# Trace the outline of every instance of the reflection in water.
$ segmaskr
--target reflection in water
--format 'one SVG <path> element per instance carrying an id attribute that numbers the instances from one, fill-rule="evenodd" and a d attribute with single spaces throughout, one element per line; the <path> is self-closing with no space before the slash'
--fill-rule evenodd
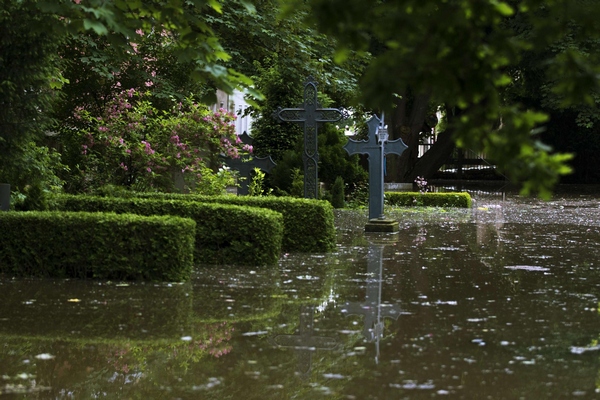
<path id="1" fill-rule="evenodd" d="M 347 302 L 341 312 L 350 315 L 364 315 L 364 323 L 362 333 L 367 342 L 375 342 L 376 353 L 375 360 L 377 364 L 379 362 L 380 348 L 380 341 L 383 337 L 384 331 L 384 318 L 390 318 L 397 320 L 400 314 L 401 310 L 399 305 L 382 304 L 383 264 L 383 250 L 386 244 L 371 242 L 369 246 L 367 274 L 367 284 L 365 302 Z"/>
<path id="2" fill-rule="evenodd" d="M 312 353 L 317 350 L 332 350 L 339 344 L 335 338 L 319 336 L 314 336 L 314 317 L 315 305 L 302 305 L 300 308 L 300 316 L 298 333 L 294 335 L 280 335 L 274 336 L 271 340 L 276 346 L 295 349 L 297 354 L 298 362 L 297 372 L 303 377 L 307 377 L 311 369 L 312 363 Z"/>

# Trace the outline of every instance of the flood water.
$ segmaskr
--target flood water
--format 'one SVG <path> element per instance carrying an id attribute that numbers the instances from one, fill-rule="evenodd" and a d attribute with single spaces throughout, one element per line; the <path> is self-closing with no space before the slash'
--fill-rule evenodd
<path id="1" fill-rule="evenodd" d="M 318 399 L 483 399 L 600 398 L 600 196 L 596 193 L 561 193 L 548 203 L 512 195 L 476 193 L 472 210 L 409 209 L 386 210 L 386 214 L 400 220 L 399 234 L 363 234 L 366 211 L 336 211 L 339 247 L 331 254 L 285 254 L 274 268 L 198 267 L 194 279 L 186 284 L 0 279 L 0 394 L 1 399 Z"/>

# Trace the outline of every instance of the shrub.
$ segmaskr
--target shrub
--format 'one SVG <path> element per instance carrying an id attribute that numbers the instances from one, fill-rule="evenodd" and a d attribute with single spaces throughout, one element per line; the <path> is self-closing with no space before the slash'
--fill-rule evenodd
<path id="1" fill-rule="evenodd" d="M 283 233 L 282 250 L 288 252 L 326 252 L 334 250 L 336 242 L 333 209 L 329 202 L 321 200 L 292 198 L 288 197 L 261 197 L 239 196 L 208 196 L 180 194 L 152 193 L 138 193 L 139 196 L 155 198 L 185 200 L 195 202 L 240 205 L 270 209 L 282 213 L 284 228 Z"/>
<path id="2" fill-rule="evenodd" d="M 385 192 L 385 200 L 388 205 L 403 206 L 403 207 L 418 206 L 449 207 L 453 207 L 470 208 L 472 201 L 470 196 L 467 192 L 455 193 L 438 193 L 428 192 L 424 193 L 416 192 Z"/>
<path id="3" fill-rule="evenodd" d="M 270 210 L 241 206 L 190 202 L 173 199 L 115 198 L 75 195 L 59 195 L 56 200 L 57 208 L 66 211 L 86 211 L 128 213 L 144 215 L 174 215 L 193 219 L 196 223 L 195 262 L 206 264 L 271 265 L 278 261 L 281 250 L 283 223 L 281 214 Z"/>
<path id="4" fill-rule="evenodd" d="M 193 248 L 196 223 L 189 219 L 167 216 L 144 217 L 130 214 L 73 213 L 53 212 L 9 212 L 0 214 L 0 239 L 3 249 L 0 253 L 0 272 L 12 275 L 26 276 L 142 280 L 175 281 L 188 280 L 193 266 Z"/>
<path id="5" fill-rule="evenodd" d="M 334 208 L 343 208 L 345 204 L 344 193 L 344 183 L 343 178 L 338 176 L 335 181 L 332 187 L 331 192 L 331 203 Z"/>

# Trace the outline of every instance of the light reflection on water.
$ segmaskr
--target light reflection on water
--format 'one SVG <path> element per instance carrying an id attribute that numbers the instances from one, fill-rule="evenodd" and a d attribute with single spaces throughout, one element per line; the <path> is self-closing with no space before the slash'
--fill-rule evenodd
<path id="1" fill-rule="evenodd" d="M 181 285 L 102 282 L 0 280 L 0 389 L 6 398 L 124 398 L 239 399 L 332 398 L 349 399 L 432 398 L 589 398 L 597 396 L 600 377 L 600 316 L 599 312 L 600 274 L 597 263 L 600 246 L 600 219 L 597 215 L 598 202 L 594 196 L 557 198 L 547 204 L 509 195 L 507 199 L 479 197 L 472 210 L 386 210 L 387 214 L 400 220 L 401 231 L 396 235 L 363 235 L 366 212 L 337 212 L 338 248 L 333 254 L 286 254 L 273 269 L 199 268 L 193 282 Z"/>

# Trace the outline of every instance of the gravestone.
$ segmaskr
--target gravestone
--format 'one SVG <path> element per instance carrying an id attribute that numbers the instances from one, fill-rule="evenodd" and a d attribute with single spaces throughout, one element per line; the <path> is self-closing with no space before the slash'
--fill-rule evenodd
<path id="1" fill-rule="evenodd" d="M 298 333 L 294 335 L 277 335 L 270 340 L 279 347 L 294 348 L 296 351 L 298 359 L 298 366 L 297 370 L 300 375 L 307 376 L 311 369 L 312 357 L 312 353 L 317 350 L 332 350 L 339 344 L 335 338 L 318 336 L 313 336 L 314 326 L 314 312 L 315 306 L 302 305 L 300 311 L 300 319 Z"/>
<path id="2" fill-rule="evenodd" d="M 257 168 L 266 173 L 270 173 L 273 168 L 276 164 L 272 159 L 271 156 L 261 157 L 254 157 L 247 154 L 236 159 L 227 158 L 225 162 L 232 169 L 238 171 L 241 177 L 246 178 L 239 181 L 239 187 L 237 191 L 238 195 L 247 195 L 250 181 L 251 183 L 253 168 Z M 239 137 L 243 144 L 252 145 L 253 139 L 245 132 Z"/>
<path id="3" fill-rule="evenodd" d="M 10 207 L 10 184 L 0 183 L 0 211 L 9 211 Z"/>
<path id="4" fill-rule="evenodd" d="M 335 122 L 347 118 L 346 111 L 333 108 L 322 108 L 317 99 L 317 91 L 316 84 L 310 76 L 304 86 L 304 102 L 299 108 L 280 108 L 275 112 L 274 117 L 281 121 L 298 123 L 303 125 L 304 131 L 304 149 L 303 153 L 304 171 L 304 198 L 319 198 L 318 171 L 318 128 L 320 124 L 327 122 Z"/>
<path id="5" fill-rule="evenodd" d="M 383 262 L 383 251 L 385 244 L 381 243 L 370 243 L 368 255 L 367 277 L 367 284 L 365 302 L 347 302 L 342 309 L 342 313 L 349 315 L 364 315 L 364 321 L 362 333 L 367 342 L 375 342 L 376 352 L 376 363 L 379 359 L 379 344 L 384 332 L 384 318 L 390 318 L 397 320 L 402 310 L 399 305 L 382 304 Z"/>
<path id="6" fill-rule="evenodd" d="M 397 224 L 389 224 L 390 220 L 386 220 L 383 214 L 384 202 L 384 190 L 385 156 L 388 154 L 394 154 L 401 155 L 407 147 L 401 139 L 397 139 L 392 141 L 388 141 L 387 136 L 387 130 L 383 125 L 383 121 L 374 115 L 367 123 L 369 131 L 367 140 L 357 141 L 350 138 L 344 147 L 349 155 L 360 154 L 367 154 L 369 161 L 369 223 L 366 228 L 367 231 L 376 231 L 380 232 L 393 231 L 397 231 Z"/>

